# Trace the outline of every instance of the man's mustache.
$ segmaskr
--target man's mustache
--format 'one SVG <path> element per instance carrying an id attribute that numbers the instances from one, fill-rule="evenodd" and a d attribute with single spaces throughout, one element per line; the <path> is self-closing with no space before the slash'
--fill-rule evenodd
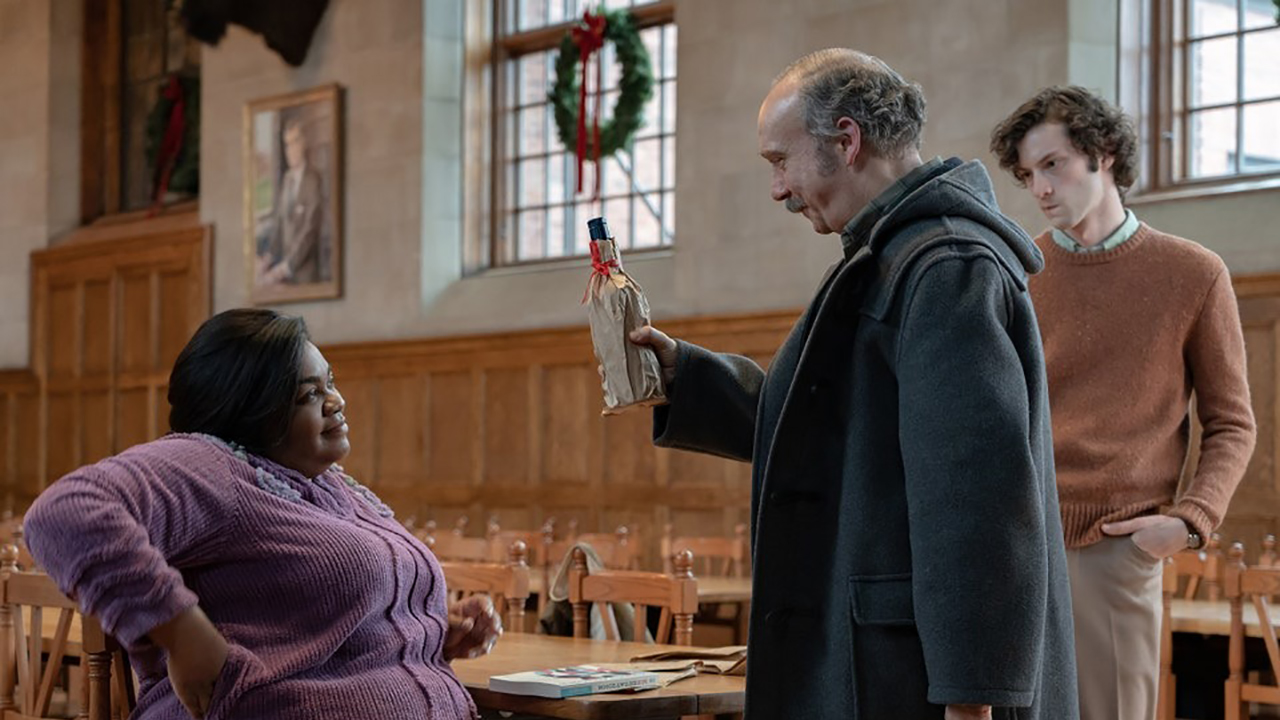
<path id="1" fill-rule="evenodd" d="M 785 202 L 785 206 L 788 211 L 792 213 L 799 213 L 805 209 L 806 205 L 803 200 L 793 195 L 787 198 Z"/>

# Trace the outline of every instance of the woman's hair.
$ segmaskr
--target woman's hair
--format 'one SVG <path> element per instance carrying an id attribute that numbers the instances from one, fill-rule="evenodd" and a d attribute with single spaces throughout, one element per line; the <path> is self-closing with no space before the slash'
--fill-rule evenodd
<path id="1" fill-rule="evenodd" d="M 170 376 L 168 398 L 171 407 L 169 421 L 172 432 L 207 433 L 259 453 L 281 443 L 289 429 L 302 359 L 309 336 L 303 318 L 283 315 L 269 309 L 232 309 L 218 314 L 203 323 L 178 356 Z"/>
<path id="2" fill-rule="evenodd" d="M 1132 123 L 1123 111 L 1081 86 L 1055 86 L 1046 88 L 1024 103 L 994 129 L 991 138 L 990 149 L 997 157 L 1002 168 L 1012 174 L 1022 184 L 1018 146 L 1030 130 L 1044 123 L 1059 123 L 1063 125 L 1073 147 L 1089 157 L 1090 171 L 1097 171 L 1101 157 L 1110 156 L 1114 158 L 1110 170 L 1122 198 L 1137 179 L 1138 163 L 1136 134 Z"/>

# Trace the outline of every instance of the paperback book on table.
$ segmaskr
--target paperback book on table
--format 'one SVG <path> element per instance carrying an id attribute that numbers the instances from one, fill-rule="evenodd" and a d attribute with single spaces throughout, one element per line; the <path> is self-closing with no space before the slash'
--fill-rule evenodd
<path id="1" fill-rule="evenodd" d="M 492 676 L 488 687 L 492 691 L 557 699 L 605 692 L 645 690 L 662 687 L 671 680 L 654 672 L 590 665 L 565 667 Z"/>

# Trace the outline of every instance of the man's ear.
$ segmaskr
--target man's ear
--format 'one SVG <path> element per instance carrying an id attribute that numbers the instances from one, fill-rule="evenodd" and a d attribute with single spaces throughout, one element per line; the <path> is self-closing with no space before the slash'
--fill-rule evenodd
<path id="1" fill-rule="evenodd" d="M 861 150 L 861 130 L 857 122 L 846 116 L 837 120 L 836 127 L 840 134 L 838 141 L 841 159 L 844 165 L 853 166 Z"/>
<path id="2" fill-rule="evenodd" d="M 1114 164 L 1115 159 L 1114 155 L 1101 155 L 1098 160 L 1098 166 L 1100 171 L 1110 171 Z"/>

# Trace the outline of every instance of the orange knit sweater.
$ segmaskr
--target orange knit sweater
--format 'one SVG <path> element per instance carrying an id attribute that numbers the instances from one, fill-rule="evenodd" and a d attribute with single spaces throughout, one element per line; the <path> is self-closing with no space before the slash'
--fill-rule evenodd
<path id="1" fill-rule="evenodd" d="M 1220 523 L 1252 453 L 1256 433 L 1247 384 L 1244 344 L 1237 305 L 1228 271 L 1219 256 L 1193 242 L 1162 233 L 1143 223 L 1131 238 L 1109 252 L 1073 253 L 1058 246 L 1046 232 L 1035 240 L 1046 257 L 1046 269 L 1029 281 L 1042 335 L 1048 376 L 1056 468 L 1066 545 L 1070 548 L 1086 546 L 1103 538 L 1100 525 L 1160 511 L 1181 518 L 1205 538 Z M 1189 446 L 1189 403 L 1194 389 L 1198 416 L 1204 429 L 1198 468 L 1179 493 L 1178 484 Z"/>

